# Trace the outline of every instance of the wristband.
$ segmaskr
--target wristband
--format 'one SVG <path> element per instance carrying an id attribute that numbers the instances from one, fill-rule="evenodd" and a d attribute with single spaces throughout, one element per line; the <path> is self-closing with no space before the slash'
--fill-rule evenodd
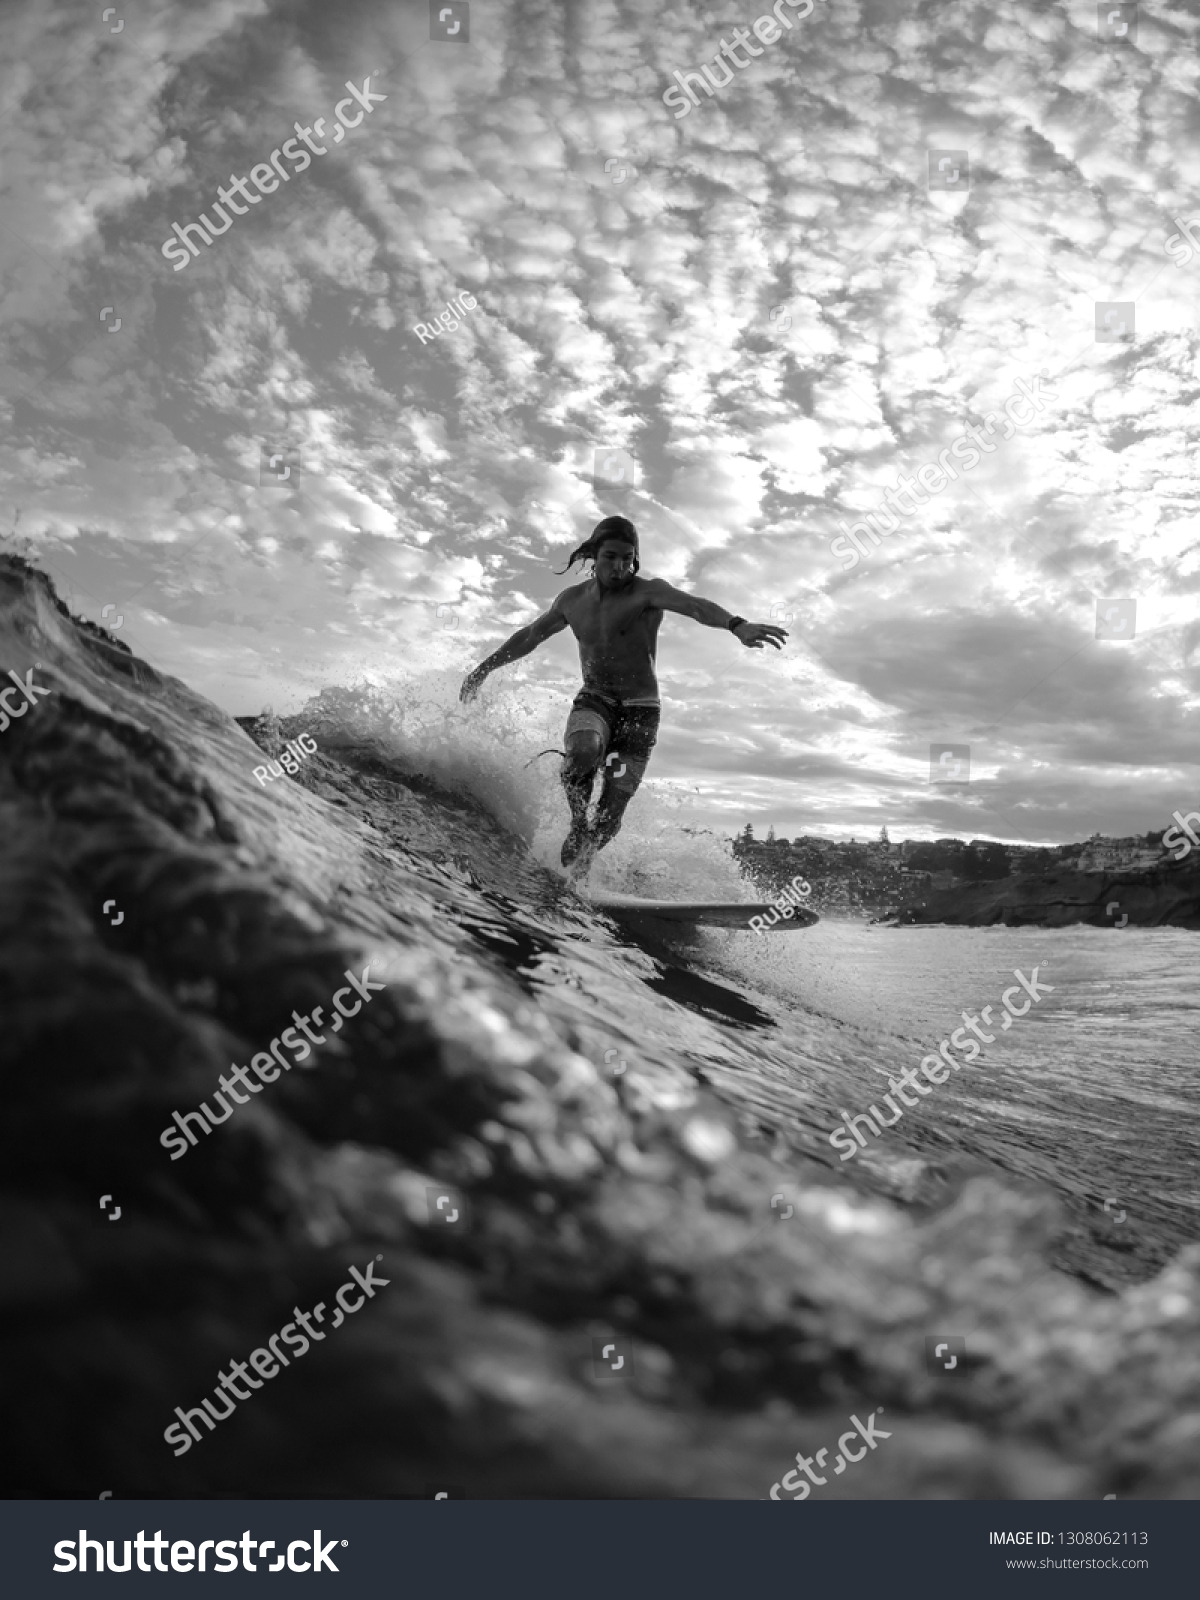
<path id="1" fill-rule="evenodd" d="M 727 627 L 731 632 L 736 633 L 737 628 L 746 623 L 746 618 L 735 616 L 728 622 Z"/>

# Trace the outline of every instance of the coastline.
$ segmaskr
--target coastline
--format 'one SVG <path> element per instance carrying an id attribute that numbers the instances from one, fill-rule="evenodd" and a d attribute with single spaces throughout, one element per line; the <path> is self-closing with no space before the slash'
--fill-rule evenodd
<path id="1" fill-rule="evenodd" d="M 746 842 L 744 836 L 733 840 L 733 853 L 744 874 L 761 890 L 776 889 L 799 869 L 813 888 L 808 904 L 824 918 L 846 917 L 901 926 L 941 924 L 974 927 L 993 925 L 1063 927 L 1081 924 L 1123 930 L 1130 927 L 1173 927 L 1200 931 L 1200 861 L 1176 858 L 1157 840 L 1114 841 L 1099 839 L 1047 848 L 951 840 L 897 845 L 886 842 L 832 844 L 824 840 Z"/>
<path id="2" fill-rule="evenodd" d="M 1200 873 L 1181 871 L 1140 874 L 1069 873 L 1045 877 L 1025 875 L 924 891 L 920 901 L 899 906 L 895 915 L 899 926 L 942 924 L 975 927 L 991 925 L 1061 927 L 1083 924 L 1122 931 L 1134 927 L 1172 927 L 1200 931 Z"/>

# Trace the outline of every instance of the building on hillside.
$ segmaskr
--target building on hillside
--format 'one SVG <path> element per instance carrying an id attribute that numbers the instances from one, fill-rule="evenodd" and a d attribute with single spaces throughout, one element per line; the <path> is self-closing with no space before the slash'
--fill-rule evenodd
<path id="1" fill-rule="evenodd" d="M 1148 845 L 1144 839 L 1137 836 L 1109 839 L 1096 834 L 1085 843 L 1078 858 L 1077 869 L 1082 872 L 1127 871 L 1143 871 L 1156 869 L 1162 853 L 1161 845 Z"/>

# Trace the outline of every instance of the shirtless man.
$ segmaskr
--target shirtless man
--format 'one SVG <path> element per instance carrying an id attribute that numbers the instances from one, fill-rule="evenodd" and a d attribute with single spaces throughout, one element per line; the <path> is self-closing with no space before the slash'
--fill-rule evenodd
<path id="1" fill-rule="evenodd" d="M 561 852 L 562 863 L 584 873 L 595 853 L 616 837 L 625 810 L 641 782 L 657 735 L 661 707 L 655 668 L 657 634 L 665 611 L 685 616 L 709 627 L 730 629 L 744 646 L 760 650 L 766 642 L 778 649 L 788 633 L 776 626 L 749 623 L 710 601 L 689 595 L 662 580 L 638 578 L 638 535 L 634 524 L 622 516 L 604 518 L 570 557 L 566 571 L 578 560 L 593 560 L 595 576 L 560 593 L 545 613 L 520 630 L 467 676 L 460 690 L 460 700 L 470 702 L 490 672 L 524 656 L 569 626 L 578 641 L 584 684 L 574 701 L 565 730 L 565 756 L 560 775 L 573 819 Z M 596 773 L 602 767 L 604 780 L 592 823 L 587 816 Z"/>

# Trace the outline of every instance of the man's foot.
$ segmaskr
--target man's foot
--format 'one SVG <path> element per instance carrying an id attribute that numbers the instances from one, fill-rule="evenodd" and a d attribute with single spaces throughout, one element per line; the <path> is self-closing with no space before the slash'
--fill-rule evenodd
<path id="1" fill-rule="evenodd" d="M 568 867 L 575 863 L 589 842 L 589 837 L 586 816 L 573 820 L 567 836 L 562 845 L 560 859 L 563 866 Z"/>
<path id="2" fill-rule="evenodd" d="M 595 860 L 599 847 L 593 835 L 589 834 L 572 862 L 567 869 L 568 880 L 572 883 L 578 883 L 587 877 Z"/>
<path id="3" fill-rule="evenodd" d="M 607 847 L 617 835 L 621 828 L 624 805 L 617 808 L 605 805 L 603 799 L 597 807 L 590 831 L 590 838 L 596 851 Z"/>

